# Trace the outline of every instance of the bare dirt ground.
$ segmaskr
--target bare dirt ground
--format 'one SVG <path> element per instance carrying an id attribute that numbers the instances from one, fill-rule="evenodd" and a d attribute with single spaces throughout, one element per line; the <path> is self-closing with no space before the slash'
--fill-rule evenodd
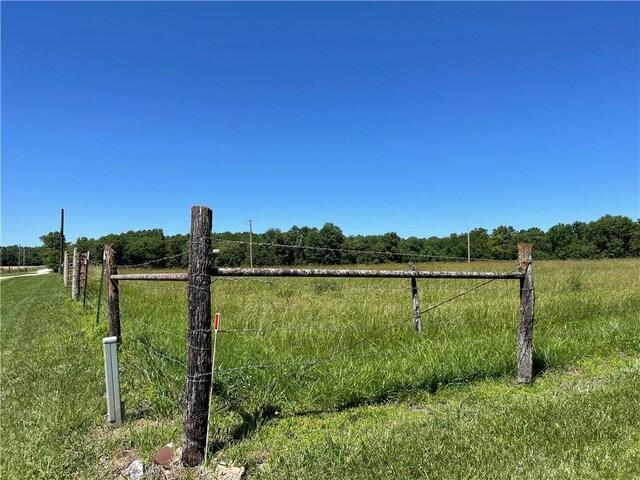
<path id="1" fill-rule="evenodd" d="M 18 275 L 4 276 L 0 276 L 0 281 L 3 281 L 8 279 L 25 277 L 28 276 L 33 276 L 46 274 L 51 273 L 54 271 L 51 269 L 41 269 L 33 273 L 26 273 Z"/>

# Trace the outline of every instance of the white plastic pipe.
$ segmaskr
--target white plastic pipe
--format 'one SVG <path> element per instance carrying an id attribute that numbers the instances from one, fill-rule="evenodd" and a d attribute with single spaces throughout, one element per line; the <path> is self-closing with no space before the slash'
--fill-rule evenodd
<path id="1" fill-rule="evenodd" d="M 116 336 L 103 338 L 105 362 L 105 375 L 107 399 L 108 418 L 111 425 L 115 427 L 120 426 L 122 422 L 122 417 L 119 381 L 118 366 L 117 337 Z"/>

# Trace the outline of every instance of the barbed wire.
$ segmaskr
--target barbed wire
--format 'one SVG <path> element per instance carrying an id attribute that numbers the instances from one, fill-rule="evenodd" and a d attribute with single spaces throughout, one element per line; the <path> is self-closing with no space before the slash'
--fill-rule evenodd
<path id="1" fill-rule="evenodd" d="M 422 314 L 426 313 L 432 310 L 448 303 L 461 297 L 465 295 L 481 288 L 491 283 L 497 279 L 494 278 L 473 287 L 459 294 L 440 302 L 437 304 L 420 311 L 419 313 Z"/>
<path id="2" fill-rule="evenodd" d="M 569 318 L 582 318 L 586 317 L 589 318 L 595 315 L 614 313 L 624 315 L 633 315 L 634 313 L 640 317 L 640 313 L 622 310 L 618 307 L 606 307 L 608 308 L 594 309 L 582 311 L 571 310 L 570 312 L 564 313 L 549 314 L 537 310 L 535 314 L 535 321 L 540 322 L 561 318 L 566 318 L 572 316 Z"/>
<path id="3" fill-rule="evenodd" d="M 608 287 L 601 287 L 597 286 L 591 287 L 583 287 L 579 289 L 565 288 L 561 288 L 549 287 L 544 285 L 535 287 L 538 292 L 549 292 L 571 294 L 587 294 L 593 292 L 601 291 L 628 292 L 633 292 L 638 294 L 637 297 L 640 298 L 640 294 L 637 293 L 640 292 L 640 285 L 636 288 L 629 288 L 623 289 Z"/>
<path id="4" fill-rule="evenodd" d="M 290 372 L 275 379 L 268 385 L 265 391 L 269 391 L 279 383 L 321 363 L 327 362 L 334 358 L 341 353 L 352 350 L 358 346 L 367 342 L 372 343 L 373 339 L 369 337 L 364 337 L 359 340 L 351 343 L 344 348 L 339 349 L 328 355 L 312 362 L 302 365 L 292 372 Z M 225 408 L 230 408 L 248 397 L 248 395 L 223 407 Z M 404 319 L 396 323 L 399 324 L 404 324 L 408 322 Z M 413 322 L 413 316 L 408 320 Z"/>
<path id="5" fill-rule="evenodd" d="M 395 252 L 339 248 L 327 247 L 322 247 L 303 245 L 280 244 L 269 242 L 253 242 L 238 240 L 222 239 L 212 235 L 211 240 L 221 243 L 246 244 L 251 244 L 254 246 L 265 246 L 279 248 L 302 249 L 318 251 L 326 251 L 369 254 L 391 256 L 433 259 L 462 260 L 501 262 L 512 262 L 513 260 L 490 259 L 475 257 L 467 257 L 444 255 L 421 254 L 409 252 Z"/>
<path id="6" fill-rule="evenodd" d="M 145 266 L 154 263 L 158 263 L 162 261 L 175 258 L 180 257 L 189 253 L 189 249 L 181 253 L 163 257 L 156 259 L 137 264 L 123 265 L 117 265 L 118 268 L 133 268 Z"/>
<path id="7" fill-rule="evenodd" d="M 128 314 L 123 314 L 121 311 L 121 320 L 128 320 L 152 329 L 157 332 L 179 339 L 186 342 L 186 335 L 180 335 L 170 331 L 161 328 L 156 325 L 151 324 L 143 321 L 138 318 L 131 316 Z"/>
<path id="8" fill-rule="evenodd" d="M 334 358 L 329 360 L 323 359 L 310 360 L 305 362 L 281 362 L 265 364 L 251 364 L 238 367 L 224 368 L 216 368 L 215 373 L 223 373 L 250 370 L 262 370 L 290 366 L 299 366 L 303 367 L 325 363 L 329 361 L 337 363 L 348 362 L 377 356 L 384 357 L 395 355 L 400 351 L 406 354 L 421 352 L 427 353 L 434 352 L 433 348 L 426 351 L 427 345 L 414 346 L 413 348 L 401 345 L 393 350 L 388 350 L 372 352 L 364 354 L 354 355 L 337 360 Z M 483 344 L 496 344 L 496 339 L 494 338 L 484 340 L 466 341 L 451 340 L 455 342 L 455 346 L 461 345 L 468 346 Z M 515 343 L 513 339 L 506 338 L 497 341 L 499 343 Z M 448 344 L 438 343 L 439 351 L 444 351 L 443 346 Z M 427 346 L 432 348 L 432 342 Z M 433 342 L 438 341 L 433 338 Z"/>
<path id="9" fill-rule="evenodd" d="M 139 339 L 133 339 L 138 343 L 144 347 L 150 354 L 154 354 L 174 363 L 182 366 L 186 368 L 187 367 L 186 363 L 169 355 L 159 351 L 155 349 L 150 345 L 145 343 Z"/>
<path id="10" fill-rule="evenodd" d="M 299 332 L 310 331 L 340 331 L 354 329 L 393 329 L 406 328 L 410 326 L 410 324 L 402 325 L 394 323 L 392 324 L 366 324 L 358 325 L 354 324 L 336 325 L 316 327 L 305 326 L 301 327 L 250 328 L 222 329 L 218 331 L 220 334 L 263 333 L 291 332 L 295 331 Z"/>
<path id="11" fill-rule="evenodd" d="M 411 291 L 413 287 L 409 283 L 404 286 L 388 286 L 381 283 L 362 285 L 356 285 L 344 282 L 355 279 L 351 278 L 339 278 L 340 283 L 318 282 L 307 282 L 305 277 L 297 277 L 296 280 L 301 286 L 332 290 L 365 290 L 388 291 Z M 270 281 L 252 278 L 239 277 L 241 278 L 216 277 L 216 281 L 228 283 L 256 283 L 267 284 L 271 286 L 288 287 L 292 285 L 288 277 L 285 282 Z M 461 291 L 460 287 L 451 287 L 445 284 L 438 284 L 427 289 L 428 293 L 448 291 Z M 390 279 L 393 280 L 405 282 L 411 278 L 403 278 L 379 279 L 380 282 L 388 283 Z M 419 282 L 426 281 L 432 282 L 438 281 L 446 281 L 450 283 L 451 279 L 415 279 Z M 474 279 L 465 279 L 469 281 Z"/>

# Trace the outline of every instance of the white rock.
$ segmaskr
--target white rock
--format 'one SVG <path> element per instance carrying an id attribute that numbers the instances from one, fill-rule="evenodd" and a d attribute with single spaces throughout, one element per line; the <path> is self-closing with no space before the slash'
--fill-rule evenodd
<path id="1" fill-rule="evenodd" d="M 144 473 L 144 467 L 143 463 L 139 460 L 134 460 L 123 472 L 124 476 L 129 480 L 142 480 Z"/>
<path id="2" fill-rule="evenodd" d="M 234 467 L 217 464 L 215 473 L 218 480 L 243 480 L 245 472 L 245 467 Z"/>
<path id="3" fill-rule="evenodd" d="M 211 472 L 204 466 L 200 466 L 198 470 L 198 480 L 214 480 L 214 478 Z"/>

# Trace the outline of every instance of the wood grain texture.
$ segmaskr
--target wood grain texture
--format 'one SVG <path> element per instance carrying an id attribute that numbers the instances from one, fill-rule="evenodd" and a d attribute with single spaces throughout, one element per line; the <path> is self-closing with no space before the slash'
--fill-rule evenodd
<path id="1" fill-rule="evenodd" d="M 533 376 L 533 337 L 534 317 L 535 295 L 533 279 L 532 260 L 532 246 L 529 244 L 518 244 L 519 258 L 519 271 L 524 275 L 520 280 L 520 321 L 518 331 L 517 372 L 518 382 L 528 384 L 532 382 Z"/>
<path id="2" fill-rule="evenodd" d="M 183 429 L 184 437 L 182 461 L 186 466 L 195 466 L 203 462 L 205 454 L 211 379 L 212 358 L 211 343 L 211 295 L 210 291 L 211 279 L 209 273 L 211 266 L 211 240 L 212 210 L 202 206 L 193 206 L 191 212 L 191 223 L 188 278 L 188 306 L 187 333 L 188 349 L 187 378 L 185 390 L 185 408 L 183 416 Z"/>
<path id="3" fill-rule="evenodd" d="M 121 340 L 120 310 L 119 305 L 119 285 L 118 280 L 112 277 L 116 277 L 117 271 L 115 256 L 115 252 L 112 245 L 105 245 L 105 257 L 107 284 L 107 298 L 108 314 L 110 330 L 110 335 L 118 338 L 119 344 Z"/>

